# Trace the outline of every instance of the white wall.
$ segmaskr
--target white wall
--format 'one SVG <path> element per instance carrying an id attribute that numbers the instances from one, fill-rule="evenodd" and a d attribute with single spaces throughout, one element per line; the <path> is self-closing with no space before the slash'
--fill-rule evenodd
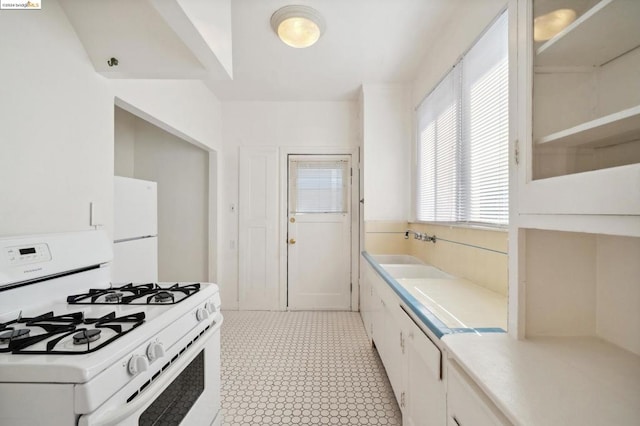
<path id="1" fill-rule="evenodd" d="M 231 211 L 231 204 L 238 206 L 239 195 L 238 191 L 239 169 L 238 154 L 240 146 L 303 147 L 338 147 L 345 148 L 358 146 L 359 134 L 358 108 L 355 102 L 224 102 L 222 112 L 224 149 L 224 154 L 220 163 L 224 185 L 221 189 L 220 218 L 219 236 L 221 244 L 218 268 L 218 276 L 225 309 L 235 309 L 238 305 L 238 214 Z"/>
<path id="2" fill-rule="evenodd" d="M 208 281 L 208 204 L 209 156 L 207 152 L 162 130 L 142 120 L 136 122 L 136 134 L 134 164 L 134 174 L 136 178 L 158 182 L 158 272 L 160 281 Z"/>
<path id="3" fill-rule="evenodd" d="M 0 236 L 89 229 L 89 202 L 95 202 L 105 224 L 110 225 L 112 221 L 113 161 L 113 103 L 108 83 L 104 78 L 96 74 L 83 48 L 56 1 L 48 1 L 42 10 L 0 12 L 0 143 Z"/>
<path id="4" fill-rule="evenodd" d="M 411 117 L 409 109 L 409 93 L 405 86 L 364 85 L 362 95 L 364 179 L 364 220 L 397 220 L 406 221 L 409 216 L 411 177 L 410 169 L 411 159 L 410 151 L 411 143 Z"/>
<path id="5" fill-rule="evenodd" d="M 203 82 L 194 80 L 127 80 L 115 79 L 110 81 L 118 106 L 187 141 L 207 149 L 219 150 L 222 146 L 221 135 L 221 104 Z"/>
<path id="6" fill-rule="evenodd" d="M 473 43 L 490 23 L 497 17 L 501 10 L 506 9 L 507 0 L 483 0 L 481 1 L 468 1 L 458 9 L 455 20 L 451 25 L 445 25 L 438 38 L 427 41 L 431 46 L 423 58 L 415 77 L 412 92 L 412 108 L 418 106 L 423 97 L 432 90 L 440 80 L 453 66 L 464 52 L 470 48 Z"/>
<path id="7" fill-rule="evenodd" d="M 56 0 L 48 0 L 41 11 L 0 11 L 0 130 L 0 236 L 46 232 L 59 232 L 89 229 L 89 202 L 97 202 L 97 212 L 107 231 L 111 232 L 113 213 L 114 131 L 114 102 L 174 135 L 209 150 L 221 148 L 221 104 L 202 82 L 183 80 L 109 80 L 96 73 L 83 47 Z M 119 161 L 121 174 L 127 174 L 132 165 Z M 216 184 L 222 181 L 214 175 L 208 179 Z M 215 228 L 215 212 L 211 214 Z M 208 241 L 215 248 L 216 242 Z"/>
<path id="8" fill-rule="evenodd" d="M 135 166 L 135 143 L 136 137 L 135 130 L 136 122 L 140 119 L 135 116 L 115 106 L 114 117 L 114 175 L 118 176 L 134 178 Z"/>

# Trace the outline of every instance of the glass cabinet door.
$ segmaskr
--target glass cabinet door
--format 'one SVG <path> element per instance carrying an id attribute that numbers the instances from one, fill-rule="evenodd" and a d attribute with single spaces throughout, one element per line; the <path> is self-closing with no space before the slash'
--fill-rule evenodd
<path id="1" fill-rule="evenodd" d="M 626 223 L 614 232 L 624 234 L 629 228 L 640 227 L 640 24 L 640 0 L 511 0 L 510 5 L 514 19 L 511 56 L 517 58 L 512 65 L 513 87 L 517 88 L 516 130 L 518 169 L 518 194 L 519 212 L 535 222 L 534 215 L 597 215 L 615 227 L 620 220 Z M 596 232 L 606 232 L 606 225 Z"/>
<path id="2" fill-rule="evenodd" d="M 541 179 L 626 165 L 640 163 L 640 0 L 533 0 L 533 62 L 532 179 Z"/>

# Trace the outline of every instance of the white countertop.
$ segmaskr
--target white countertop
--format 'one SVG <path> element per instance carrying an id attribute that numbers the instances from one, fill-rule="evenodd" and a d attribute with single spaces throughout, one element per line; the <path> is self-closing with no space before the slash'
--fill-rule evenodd
<path id="1" fill-rule="evenodd" d="M 481 336 L 469 333 L 442 336 L 442 340 L 449 353 L 476 382 L 504 414 L 516 425 L 546 426 L 573 425 L 587 426 L 640 425 L 640 357 L 600 339 L 587 337 L 515 339 L 505 334 L 486 334 Z"/>

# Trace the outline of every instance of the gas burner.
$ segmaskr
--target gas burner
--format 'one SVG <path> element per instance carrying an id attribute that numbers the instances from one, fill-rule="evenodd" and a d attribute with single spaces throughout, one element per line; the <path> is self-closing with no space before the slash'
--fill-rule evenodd
<path id="1" fill-rule="evenodd" d="M 86 344 L 97 340 L 100 338 L 101 330 L 97 329 L 91 329 L 89 330 L 84 330 L 77 333 L 73 336 L 73 344 L 75 345 Z"/>
<path id="2" fill-rule="evenodd" d="M 174 301 L 174 295 L 167 291 L 161 291 L 149 297 L 147 300 L 148 303 L 173 303 Z"/>
<path id="3" fill-rule="evenodd" d="M 115 311 L 97 318 L 86 318 L 83 312 L 77 312 L 55 316 L 53 312 L 48 312 L 41 315 L 29 318 L 19 317 L 12 321 L 0 325 L 0 353 L 27 354 L 70 354 L 74 355 L 90 353 L 98 350 L 133 330 L 145 322 L 145 312 L 139 312 L 121 316 L 117 316 Z M 23 324 L 26 328 L 13 328 Z M 88 345 L 92 342 L 97 342 L 93 345 Z M 81 348 L 82 343 L 87 347 Z"/>
<path id="4" fill-rule="evenodd" d="M 16 330 L 11 330 L 3 332 L 0 336 L 0 343 L 7 343 L 25 338 L 29 336 L 30 330 L 28 329 L 14 329 Z"/>
<path id="5" fill-rule="evenodd" d="M 123 295 L 123 293 L 119 292 L 113 292 L 105 295 L 105 302 L 112 303 L 116 303 L 116 304 L 121 302 Z"/>
<path id="6" fill-rule="evenodd" d="M 136 305 L 159 304 L 177 304 L 200 291 L 200 283 L 190 283 L 184 284 L 176 283 L 169 286 L 152 283 L 138 284 L 129 283 L 120 287 L 105 289 L 90 289 L 88 293 L 72 295 L 67 297 L 67 302 L 71 304 L 125 304 Z"/>

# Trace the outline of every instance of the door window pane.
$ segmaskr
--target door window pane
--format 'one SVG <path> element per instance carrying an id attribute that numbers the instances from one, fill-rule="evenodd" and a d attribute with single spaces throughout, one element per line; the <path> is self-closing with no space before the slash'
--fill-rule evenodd
<path id="1" fill-rule="evenodd" d="M 350 180 L 348 161 L 344 160 L 289 159 L 289 194 L 290 200 L 289 204 L 290 214 L 309 213 L 348 213 L 347 186 L 349 178 Z"/>

